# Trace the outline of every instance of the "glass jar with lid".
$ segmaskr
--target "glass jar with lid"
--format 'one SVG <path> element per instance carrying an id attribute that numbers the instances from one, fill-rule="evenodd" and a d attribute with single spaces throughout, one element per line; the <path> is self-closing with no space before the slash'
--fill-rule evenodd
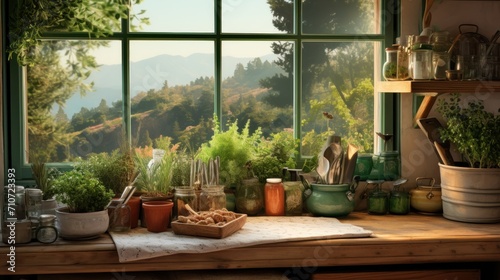
<path id="1" fill-rule="evenodd" d="M 393 47 L 388 47 L 385 49 L 386 53 L 386 60 L 383 66 L 383 76 L 385 80 L 389 81 L 394 80 L 398 80 L 398 72 L 397 74 L 398 66 L 397 60 L 398 56 L 398 46 L 391 46 Z"/>
<path id="2" fill-rule="evenodd" d="M 58 236 L 58 232 L 56 227 L 55 226 L 56 215 L 46 214 L 42 214 L 39 218 L 39 225 L 36 231 L 36 238 L 39 242 L 44 243 L 52 243 L 57 240 Z"/>
<path id="3" fill-rule="evenodd" d="M 281 178 L 267 178 L 266 181 L 264 193 L 265 203 L 265 209 L 266 215 L 271 216 L 285 216 L 285 192 L 283 183 Z"/>
<path id="4" fill-rule="evenodd" d="M 195 192 L 194 187 L 188 186 L 175 186 L 174 202 L 173 215 L 174 219 L 178 217 L 179 215 L 184 216 L 189 216 L 190 214 L 188 210 L 186 209 L 185 205 L 189 205 L 194 211 L 198 211 L 197 197 Z"/>
<path id="5" fill-rule="evenodd" d="M 200 198 L 199 211 L 203 211 L 216 210 L 226 208 L 226 196 L 224 192 L 224 185 L 213 185 L 211 186 L 203 186 L 200 194 Z"/>
<path id="6" fill-rule="evenodd" d="M 384 180 L 367 180 L 367 183 L 374 185 L 373 189 L 369 191 L 368 196 L 368 213 L 370 214 L 383 215 L 387 213 L 388 209 L 388 193 L 382 190 L 381 186 Z"/>
<path id="7" fill-rule="evenodd" d="M 410 198 L 409 193 L 403 190 L 401 190 L 399 186 L 395 186 L 393 190 L 391 191 L 389 201 L 389 212 L 392 214 L 398 214 L 402 215 L 407 214 L 410 212 Z"/>

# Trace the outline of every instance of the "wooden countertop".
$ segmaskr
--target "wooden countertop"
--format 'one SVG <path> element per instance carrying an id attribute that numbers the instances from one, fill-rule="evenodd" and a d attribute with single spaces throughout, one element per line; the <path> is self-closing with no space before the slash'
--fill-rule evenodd
<path id="1" fill-rule="evenodd" d="M 232 268 L 255 268 L 317 266 L 343 266 L 407 264 L 446 262 L 500 262 L 500 224 L 474 224 L 449 221 L 440 216 L 423 215 L 414 213 L 402 216 L 390 215 L 375 216 L 360 212 L 354 212 L 347 217 L 338 219 L 344 223 L 349 223 L 373 231 L 373 236 L 369 238 L 339 239 L 275 243 L 202 254 L 180 254 L 128 263 L 119 263 L 115 247 L 109 235 L 105 234 L 99 239 L 87 241 L 71 241 L 60 240 L 48 245 L 35 242 L 23 245 L 17 245 L 15 249 L 16 274 L 46 274 L 92 272 L 129 271 L 190 270 Z M 0 247 L 0 275 L 11 275 L 7 264 L 9 247 L 3 243 Z"/>

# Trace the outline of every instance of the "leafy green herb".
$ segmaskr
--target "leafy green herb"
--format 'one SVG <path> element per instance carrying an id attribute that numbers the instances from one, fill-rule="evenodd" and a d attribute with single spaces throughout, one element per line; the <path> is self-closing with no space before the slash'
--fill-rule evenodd
<path id="1" fill-rule="evenodd" d="M 81 213 L 94 212 L 103 210 L 115 194 L 111 191 L 106 189 L 102 183 L 90 171 L 77 167 L 60 175 L 53 182 L 53 189 L 57 200 L 67 205 L 71 213 Z"/>
<path id="2" fill-rule="evenodd" d="M 446 127 L 441 130 L 441 136 L 444 140 L 448 140 L 455 145 L 457 149 L 465 158 L 471 167 L 482 168 L 496 168 L 500 167 L 500 139 L 499 135 L 500 127 L 500 116 L 486 111 L 481 100 L 472 100 L 468 101 L 466 106 L 463 106 L 459 95 L 454 93 L 448 100 L 442 99 L 438 100 L 437 109 L 447 121 Z"/>

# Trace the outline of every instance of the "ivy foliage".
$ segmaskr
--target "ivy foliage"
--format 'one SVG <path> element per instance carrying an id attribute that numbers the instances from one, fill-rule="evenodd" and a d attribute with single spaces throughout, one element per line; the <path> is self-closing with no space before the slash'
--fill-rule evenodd
<path id="1" fill-rule="evenodd" d="M 121 31 L 121 20 L 128 18 L 131 4 L 139 4 L 143 0 L 108 0 L 104 1 L 82 0 L 18 0 L 10 12 L 9 23 L 9 61 L 16 54 L 20 65 L 32 65 L 32 52 L 39 45 L 43 33 L 50 32 L 83 32 L 88 33 L 89 37 L 101 37 L 108 36 L 117 31 Z M 148 24 L 149 22 L 147 18 L 139 18 L 139 24 Z M 141 11 L 131 17 L 138 17 L 145 12 Z M 133 30 L 139 26 L 132 26 Z"/>
<path id="2" fill-rule="evenodd" d="M 441 130 L 441 136 L 443 140 L 448 140 L 455 145 L 457 149 L 464 157 L 471 167 L 482 168 L 496 168 L 500 167 L 500 137 L 498 133 L 500 130 L 500 116 L 486 111 L 481 100 L 472 99 L 466 102 L 461 100 L 459 94 L 453 94 L 448 100 L 444 99 L 440 99 L 437 105 L 437 109 L 447 121 L 446 127 Z"/>

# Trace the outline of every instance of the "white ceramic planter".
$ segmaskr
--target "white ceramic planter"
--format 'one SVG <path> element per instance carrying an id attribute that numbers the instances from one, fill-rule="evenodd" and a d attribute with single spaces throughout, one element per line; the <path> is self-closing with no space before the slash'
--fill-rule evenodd
<path id="1" fill-rule="evenodd" d="M 109 224 L 109 218 L 107 210 L 85 213 L 69 213 L 66 208 L 56 208 L 57 225 L 59 234 L 62 238 L 75 240 L 96 238 L 107 231 Z"/>

